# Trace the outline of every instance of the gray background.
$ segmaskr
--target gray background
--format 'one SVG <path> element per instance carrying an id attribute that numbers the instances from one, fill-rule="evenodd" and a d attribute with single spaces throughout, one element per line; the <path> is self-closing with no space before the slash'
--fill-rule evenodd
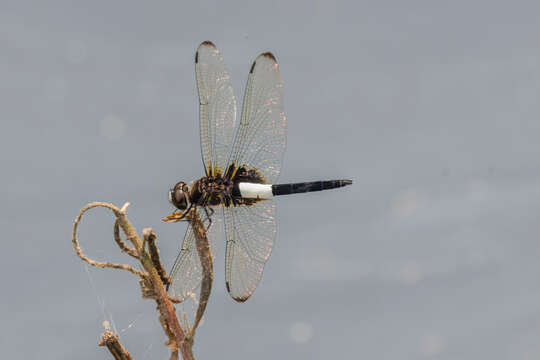
<path id="1" fill-rule="evenodd" d="M 540 357 L 539 215 L 540 209 L 540 122 L 539 9 L 535 2 L 469 1 L 397 1 L 337 2 L 183 1 L 88 1 L 2 2 L 0 6 L 0 149 L 2 180 L 1 220 L 3 233 L 0 348 L 4 358 L 99 359 L 111 356 L 96 345 L 104 320 L 113 321 L 124 343 L 137 359 L 167 358 L 153 303 L 141 300 L 136 279 L 125 272 L 88 269 L 74 256 L 70 242 L 72 221 L 80 208 L 89 201 L 132 202 L 128 215 L 138 229 L 151 226 L 158 234 L 162 256 L 168 267 L 172 264 L 186 224 L 166 224 L 158 220 L 172 210 L 166 199 L 168 188 L 180 179 L 189 180 L 202 176 L 198 135 L 198 110 L 192 57 L 199 42 L 209 39 L 218 44 L 231 73 L 237 98 L 241 97 L 249 66 L 258 53 L 271 49 L 279 60 L 284 82 L 289 141 L 281 178 L 282 182 L 337 178 L 354 178 L 352 188 L 278 199 L 279 237 L 259 288 L 247 303 L 237 304 L 226 294 L 223 277 L 223 246 L 216 262 L 216 282 L 205 322 L 197 334 L 195 351 L 198 358 L 289 359 L 536 359 Z M 94 258 L 125 261 L 111 243 L 112 216 L 103 209 L 89 213 L 79 230 L 83 248 Z"/>

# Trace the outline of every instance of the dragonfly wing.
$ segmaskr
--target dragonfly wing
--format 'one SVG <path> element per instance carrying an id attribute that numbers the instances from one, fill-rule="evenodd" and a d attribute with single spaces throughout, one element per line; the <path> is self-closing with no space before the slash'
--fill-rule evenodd
<path id="1" fill-rule="evenodd" d="M 215 176 L 223 172 L 232 141 L 236 115 L 236 103 L 228 72 L 222 56 L 213 43 L 205 41 L 198 47 L 195 58 L 196 73 L 200 104 L 200 137 L 202 157 L 207 176 Z"/>
<path id="2" fill-rule="evenodd" d="M 245 92 L 241 119 L 230 155 L 229 166 L 239 167 L 243 165 L 249 169 L 257 169 L 264 178 L 266 183 L 275 183 L 279 176 L 282 160 L 286 145 L 286 119 L 283 109 L 283 97 L 282 80 L 277 62 L 274 56 L 267 52 L 258 56 L 253 64 L 249 74 Z"/>
<path id="3" fill-rule="evenodd" d="M 271 253 L 275 240 L 277 230 L 275 216 L 275 203 L 271 200 L 262 200 L 250 206 L 229 207 L 224 209 L 225 226 L 227 243 L 226 248 L 226 284 L 228 292 L 234 300 L 241 302 L 245 301 L 251 296 L 261 279 L 265 264 Z"/>
<path id="4" fill-rule="evenodd" d="M 168 289 L 169 296 L 175 299 L 182 301 L 191 295 L 200 286 L 202 279 L 202 268 L 195 242 L 195 237 L 191 225 L 188 225 L 181 249 L 170 272 L 171 283 Z M 223 232 L 223 211 L 218 208 L 211 217 L 211 224 L 207 231 L 207 236 L 210 243 L 210 248 L 212 256 L 214 259 L 218 251 L 218 245 L 222 238 Z M 201 209 L 199 214 L 205 227 L 208 227 L 210 223 L 205 211 Z"/>

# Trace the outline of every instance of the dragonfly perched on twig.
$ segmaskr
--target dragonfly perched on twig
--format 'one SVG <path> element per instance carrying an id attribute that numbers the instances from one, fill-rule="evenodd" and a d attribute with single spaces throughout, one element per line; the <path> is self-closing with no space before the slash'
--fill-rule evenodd
<path id="1" fill-rule="evenodd" d="M 333 189 L 352 184 L 352 180 L 334 180 L 281 184 L 276 184 L 280 171 L 286 144 L 286 119 L 283 109 L 282 80 L 276 58 L 269 52 L 263 53 L 256 58 L 250 69 L 245 92 L 240 122 L 233 140 L 236 117 L 236 102 L 228 73 L 222 56 L 213 43 L 205 41 L 198 47 L 195 57 L 196 74 L 200 103 L 200 140 L 205 176 L 189 184 L 179 181 L 169 193 L 169 201 L 179 210 L 162 219 L 169 222 L 175 222 L 183 219 L 193 211 L 197 211 L 206 227 L 212 250 L 220 239 L 224 223 L 226 238 L 226 250 L 225 273 L 227 290 L 233 299 L 240 302 L 247 300 L 253 293 L 261 278 L 265 264 L 271 253 L 276 235 L 276 209 L 273 196 Z M 172 298 L 183 300 L 202 283 L 202 267 L 196 248 L 194 231 L 189 225 L 181 249 L 170 274 L 171 280 L 168 291 Z"/>

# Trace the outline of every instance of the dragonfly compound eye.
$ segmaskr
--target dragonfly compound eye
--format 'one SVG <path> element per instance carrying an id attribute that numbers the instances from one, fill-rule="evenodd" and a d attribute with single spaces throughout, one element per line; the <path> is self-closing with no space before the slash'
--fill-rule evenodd
<path id="1" fill-rule="evenodd" d="M 176 184 L 174 188 L 170 192 L 169 196 L 172 204 L 180 210 L 185 210 L 187 207 L 188 203 L 187 196 L 187 192 L 184 191 L 184 188 L 186 188 L 185 183 L 181 182 L 177 184 Z"/>

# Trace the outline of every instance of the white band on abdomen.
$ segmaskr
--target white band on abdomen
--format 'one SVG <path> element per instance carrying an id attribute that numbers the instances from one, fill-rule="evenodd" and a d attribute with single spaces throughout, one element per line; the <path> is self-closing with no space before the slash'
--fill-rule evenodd
<path id="1" fill-rule="evenodd" d="M 240 193 L 243 198 L 254 198 L 267 199 L 273 197 L 272 190 L 272 185 L 267 184 L 249 183 L 239 183 L 239 187 Z"/>

